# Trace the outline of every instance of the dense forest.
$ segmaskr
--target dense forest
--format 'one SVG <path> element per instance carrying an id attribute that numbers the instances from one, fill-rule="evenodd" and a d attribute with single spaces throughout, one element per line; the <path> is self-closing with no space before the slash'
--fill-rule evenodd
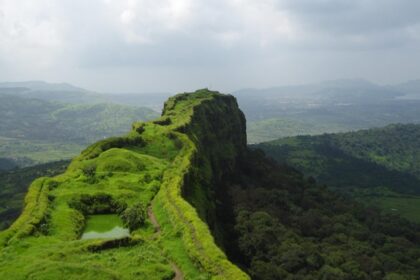
<path id="1" fill-rule="evenodd" d="M 420 227 L 394 215 L 381 213 L 379 209 L 365 206 L 317 184 L 313 178 L 305 179 L 301 173 L 287 166 L 278 164 L 264 156 L 259 150 L 248 153 L 236 175 L 232 177 L 228 198 L 224 198 L 226 208 L 220 208 L 219 216 L 223 221 L 229 237 L 224 244 L 230 257 L 246 269 L 253 279 L 412 279 L 416 279 L 420 273 L 418 260 L 420 256 Z M 228 217 L 226 211 L 230 211 L 233 215 Z"/>
<path id="2" fill-rule="evenodd" d="M 382 206 L 388 210 L 399 213 L 412 220 L 420 222 L 420 206 L 419 202 L 420 186 L 420 125 L 409 124 L 405 125 L 398 124 L 380 128 L 335 134 L 327 134 L 316 136 L 301 136 L 284 138 L 253 146 L 263 150 L 279 162 L 288 164 L 304 173 L 307 177 L 312 176 L 319 182 L 342 192 L 346 192 L 365 201 Z"/>

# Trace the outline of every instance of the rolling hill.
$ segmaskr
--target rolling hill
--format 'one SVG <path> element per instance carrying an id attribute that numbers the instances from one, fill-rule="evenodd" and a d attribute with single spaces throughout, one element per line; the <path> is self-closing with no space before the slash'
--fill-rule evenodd
<path id="1" fill-rule="evenodd" d="M 8 94 L 0 94 L 0 158 L 13 160 L 16 165 L 25 166 L 37 163 L 70 158 L 80 152 L 85 145 L 109 136 L 121 134 L 127 129 L 132 122 L 142 120 L 147 120 L 158 116 L 153 110 L 142 107 L 133 107 L 114 104 L 70 104 L 51 102 L 40 99 L 27 98 Z"/>

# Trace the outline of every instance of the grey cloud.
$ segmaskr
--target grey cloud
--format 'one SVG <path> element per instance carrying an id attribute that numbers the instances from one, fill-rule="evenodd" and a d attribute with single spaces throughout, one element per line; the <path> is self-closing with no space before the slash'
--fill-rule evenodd
<path id="1" fill-rule="evenodd" d="M 369 0 L 344 0 L 340 1 L 332 0 L 300 0 L 296 1 L 290 0 L 285 1 L 278 1 L 278 7 L 287 9 L 301 21 L 309 26 L 330 30 L 335 32 L 362 33 L 388 30 L 393 29 L 403 28 L 420 23 L 420 2 L 409 0 L 383 0 L 379 1 Z"/>
<path id="2" fill-rule="evenodd" d="M 94 88 L 133 88 L 147 86 L 147 90 L 160 91 L 162 83 L 151 84 L 151 75 L 158 75 L 169 89 L 172 84 L 179 88 L 210 82 L 215 86 L 231 89 L 246 86 L 274 86 L 280 84 L 339 78 L 363 76 L 380 82 L 392 79 L 415 79 L 420 71 L 419 55 L 420 43 L 420 2 L 413 0 L 260 0 L 171 1 L 167 0 L 90 0 L 42 0 L 49 5 L 44 7 L 31 2 L 29 9 L 19 9 L 25 0 L 1 0 L 0 11 L 7 11 L 0 15 L 0 70 L 6 79 L 53 79 L 57 81 L 68 81 Z M 57 36 L 47 47 L 29 48 L 43 38 L 49 38 L 49 28 L 34 30 L 41 36 L 28 36 L 34 33 L 31 27 L 33 22 L 47 22 Z M 27 29 L 24 36 L 9 40 L 7 33 L 12 23 L 21 24 Z M 160 10 L 171 4 L 184 2 L 189 11 L 183 11 L 184 7 L 165 13 Z M 149 78 L 148 83 L 137 80 L 131 71 L 141 73 Z M 124 23 L 121 18 L 126 10 L 133 14 Z M 407 66 L 397 74 L 391 65 L 401 65 Z M 41 59 L 50 62 L 43 66 L 39 63 Z"/>

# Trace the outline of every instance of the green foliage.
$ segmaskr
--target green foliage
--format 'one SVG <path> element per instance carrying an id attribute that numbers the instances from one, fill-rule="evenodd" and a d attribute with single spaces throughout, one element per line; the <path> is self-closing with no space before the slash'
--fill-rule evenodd
<path id="1" fill-rule="evenodd" d="M 9 226 L 17 217 L 21 213 L 23 205 L 24 197 L 32 181 L 38 177 L 50 176 L 54 176 L 60 173 L 64 172 L 69 162 L 67 161 L 62 161 L 58 162 L 55 162 L 18 169 L 5 172 L 0 172 L 0 230 L 1 230 Z"/>
<path id="2" fill-rule="evenodd" d="M 246 147 L 245 120 L 234 98 L 205 90 L 200 90 L 193 94 L 181 94 L 169 99 L 165 104 L 162 119 L 142 124 L 135 123 L 130 134 L 101 141 L 89 147 L 78 157 L 73 160 L 65 173 L 51 179 L 43 178 L 34 182 L 26 198 L 26 206 L 21 216 L 10 228 L 0 234 L 0 277 L 6 279 L 27 279 L 28 275 L 43 279 L 55 279 L 61 271 L 67 278 L 100 279 L 173 279 L 177 267 L 181 269 L 185 279 L 250 279 L 240 266 L 255 279 L 378 279 L 386 277 L 402 277 L 410 279 L 420 274 L 418 266 L 420 238 L 419 227 L 393 215 L 387 215 L 318 186 L 313 178 L 305 179 L 303 175 L 290 167 L 276 164 L 257 151 L 248 151 Z M 87 215 L 96 213 L 118 213 L 131 230 L 131 237 L 118 240 L 79 240 Z"/>
<path id="3" fill-rule="evenodd" d="M 390 275 L 404 279 L 415 279 L 419 275 L 418 258 L 420 254 L 420 227 L 396 216 L 382 213 L 379 209 L 366 206 L 353 200 L 335 193 L 304 178 L 302 174 L 289 167 L 280 165 L 264 157 L 260 151 L 253 151 L 243 158 L 236 173 L 240 175 L 227 181 L 223 187 L 229 190 L 227 194 L 230 198 L 227 205 L 221 205 L 220 218 L 229 216 L 229 208 L 232 216 L 224 221 L 223 226 L 228 234 L 226 243 L 232 245 L 226 248 L 228 255 L 238 263 L 247 268 L 247 272 L 255 279 L 382 279 Z"/>
<path id="4" fill-rule="evenodd" d="M 97 193 L 94 195 L 82 194 L 79 196 L 75 196 L 69 199 L 68 204 L 70 207 L 75 209 L 81 212 L 85 215 L 99 214 L 120 213 L 126 208 L 125 202 L 116 201 L 110 194 L 102 193 Z"/>
<path id="5" fill-rule="evenodd" d="M 145 222 L 147 217 L 146 208 L 145 206 L 139 203 L 136 204 L 126 209 L 122 212 L 121 217 L 123 219 L 125 226 L 127 226 L 130 230 L 134 230 L 139 228 L 144 225 Z"/>
<path id="6" fill-rule="evenodd" d="M 133 131 L 124 136 L 103 140 L 85 149 L 80 156 L 74 159 L 65 173 L 52 179 L 37 182 L 26 197 L 27 204 L 21 217 L 7 230 L 2 233 L 0 239 L 3 248 L 0 253 L 0 276 L 8 278 L 20 266 L 19 272 L 14 275 L 17 280 L 31 274 L 41 278 L 55 277 L 58 270 L 66 271 L 70 279 L 76 275 L 85 279 L 91 279 L 95 276 L 121 278 L 171 279 L 174 275 L 170 263 L 178 263 L 185 275 L 194 279 L 247 279 L 247 275 L 231 263 L 221 249 L 217 247 L 207 225 L 197 214 L 196 209 L 181 196 L 183 189 L 200 187 L 184 180 L 188 177 L 197 183 L 204 182 L 196 180 L 193 175 L 200 169 L 196 145 L 189 137 L 206 137 L 201 130 L 196 136 L 192 131 L 197 128 L 202 118 L 194 118 L 195 111 L 207 101 L 209 107 L 214 102 L 231 102 L 223 109 L 226 114 L 235 99 L 203 90 L 193 94 L 180 95 L 169 101 L 173 106 L 165 111 L 161 120 L 144 124 L 133 124 Z M 122 218 L 132 231 L 131 241 L 127 243 L 92 240 L 78 240 L 85 223 L 85 215 L 97 213 L 121 213 Z M 146 206 L 153 201 L 161 221 L 165 221 L 158 233 L 152 234 L 151 228 L 154 224 L 146 219 Z M 21 242 L 27 242 L 25 254 L 18 254 Z M 234 155 L 228 148 L 225 158 Z M 188 135 L 178 131 L 190 131 Z M 88 248 L 95 248 L 94 253 Z"/>
<path id="7" fill-rule="evenodd" d="M 420 125 L 391 125 L 383 128 L 336 134 L 327 134 L 319 136 L 302 136 L 286 138 L 261 144 L 256 146 L 278 161 L 292 166 L 303 172 L 305 175 L 312 176 L 319 182 L 367 202 L 381 206 L 387 211 L 400 214 L 413 221 L 420 221 L 420 210 L 417 201 L 420 190 L 420 170 L 419 165 Z"/>
<path id="8" fill-rule="evenodd" d="M 103 152 L 109 150 L 113 148 L 120 148 L 132 146 L 140 147 L 144 146 L 145 143 L 142 137 L 137 135 L 130 137 L 129 136 L 125 137 L 112 137 L 105 140 L 100 141 L 92 145 L 83 151 L 82 152 L 82 157 L 86 159 L 90 159 L 94 158 L 98 156 Z"/>

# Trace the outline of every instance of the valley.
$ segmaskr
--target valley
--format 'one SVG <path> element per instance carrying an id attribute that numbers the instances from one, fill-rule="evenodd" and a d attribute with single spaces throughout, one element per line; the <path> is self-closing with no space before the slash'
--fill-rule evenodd
<path id="1" fill-rule="evenodd" d="M 140 120 L 147 120 L 157 117 L 157 113 L 151 109 L 142 107 L 135 107 L 106 103 L 81 104 L 62 103 L 58 101 L 48 101 L 41 96 L 32 93 L 22 96 L 16 93 L 16 89 L 11 88 L 0 88 L 0 159 L 11 161 L 12 165 L 23 167 L 41 163 L 72 158 L 81 152 L 85 146 L 101 139 L 111 136 L 122 134 L 127 130 L 132 122 Z M 55 92 L 47 89 L 46 91 L 39 91 L 50 97 L 51 95 L 62 96 L 64 100 L 72 93 L 66 92 Z M 80 102 L 84 102 L 86 93 L 80 92 Z"/>

